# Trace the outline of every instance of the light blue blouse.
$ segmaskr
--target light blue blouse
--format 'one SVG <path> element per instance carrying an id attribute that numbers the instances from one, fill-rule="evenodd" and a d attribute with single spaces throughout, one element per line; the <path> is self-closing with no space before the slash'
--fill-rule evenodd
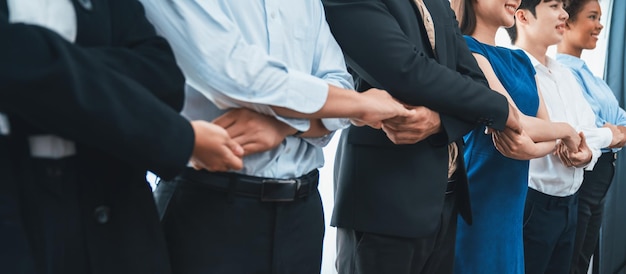
<path id="1" fill-rule="evenodd" d="M 592 73 L 586 64 L 582 59 L 566 54 L 557 54 L 555 59 L 571 69 L 577 80 L 583 89 L 585 97 L 596 115 L 596 126 L 601 127 L 606 123 L 610 123 L 615 125 L 626 126 L 626 111 L 620 107 L 618 102 L 614 94 L 606 82 Z M 619 151 L 621 148 L 613 149 L 613 152 Z M 603 152 L 610 151 L 605 148 Z"/>

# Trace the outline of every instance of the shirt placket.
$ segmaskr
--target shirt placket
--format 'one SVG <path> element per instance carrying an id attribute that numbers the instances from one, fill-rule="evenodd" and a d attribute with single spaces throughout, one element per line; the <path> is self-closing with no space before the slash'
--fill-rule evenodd
<path id="1" fill-rule="evenodd" d="M 269 55 L 274 56 L 280 56 L 283 51 L 283 28 L 281 25 L 279 5 L 278 1 L 274 0 L 265 0 L 265 7 L 268 36 L 268 50 Z"/>

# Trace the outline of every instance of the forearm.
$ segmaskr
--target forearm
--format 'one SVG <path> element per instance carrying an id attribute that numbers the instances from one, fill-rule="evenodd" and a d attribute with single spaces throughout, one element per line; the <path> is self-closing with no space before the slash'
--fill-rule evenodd
<path id="1" fill-rule="evenodd" d="M 563 122 L 552 122 L 541 119 L 534 117 L 523 115 L 521 115 L 520 118 L 522 125 L 524 129 L 533 141 L 537 142 L 552 141 L 559 139 L 569 138 L 573 136 L 577 135 L 576 130 L 568 124 Z"/>
<path id="2" fill-rule="evenodd" d="M 48 30 L 38 27 L 20 24 L 10 25 L 0 23 L 0 31 L 6 39 L 0 44 L 0 60 L 4 61 L 0 69 L 0 108 L 9 115 L 16 115 L 37 127 L 49 132 L 99 149 L 133 165 L 151 169 L 160 175 L 172 177 L 179 169 L 184 167 L 191 154 L 193 143 L 193 133 L 188 122 L 172 109 L 160 101 L 149 91 L 129 77 L 116 72 L 99 62 L 93 60 L 84 49 L 69 43 Z M 159 131 L 158 138 L 155 138 L 154 130 Z"/>
<path id="3" fill-rule="evenodd" d="M 294 118 L 307 118 L 311 119 L 330 118 L 352 118 L 361 117 L 364 111 L 365 107 L 359 95 L 356 91 L 343 89 L 332 85 L 328 85 L 328 95 L 324 104 L 319 110 L 312 113 L 305 113 L 283 107 L 272 106 L 272 109 L 279 115 Z"/>
<path id="4" fill-rule="evenodd" d="M 545 141 L 543 142 L 539 142 L 535 143 L 534 153 L 533 151 L 532 153 L 533 157 L 531 158 L 539 158 L 547 155 L 553 152 L 554 152 L 555 147 L 556 143 L 555 141 Z"/>

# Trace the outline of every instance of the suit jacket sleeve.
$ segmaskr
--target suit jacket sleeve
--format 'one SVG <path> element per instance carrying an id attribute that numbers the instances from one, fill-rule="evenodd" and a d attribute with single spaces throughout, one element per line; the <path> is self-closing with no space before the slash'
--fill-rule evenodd
<path id="1" fill-rule="evenodd" d="M 426 106 L 442 114 L 442 121 L 448 135 L 448 140 L 453 140 L 465 134 L 467 130 L 478 123 L 488 124 L 497 129 L 503 129 L 508 115 L 508 106 L 504 97 L 488 89 L 483 75 L 468 49 L 459 31 L 449 6 L 442 1 L 429 8 L 433 16 L 447 16 L 450 22 L 440 21 L 447 24 L 445 30 L 453 35 L 457 47 L 437 48 L 440 54 L 456 55 L 458 62 L 455 70 L 439 63 L 425 52 L 408 37 L 396 18 L 390 12 L 385 1 L 375 0 L 324 0 L 328 21 L 332 31 L 343 50 L 349 66 L 363 79 L 376 87 L 385 89 L 394 97 L 407 104 Z M 464 125 L 462 127 L 454 126 L 446 126 L 446 124 Z M 436 35 L 449 35 L 446 33 L 439 33 Z"/>
<path id="2" fill-rule="evenodd" d="M 2 17 L 0 23 L 0 35 L 3 41 L 0 45 L 0 111 L 17 116 L 42 129 L 100 150 L 130 164 L 151 170 L 164 178 L 172 177 L 185 167 L 192 151 L 194 136 L 190 124 L 173 109 L 158 99 L 170 97 L 180 101 L 183 94 L 180 72 L 172 68 L 171 61 L 165 61 L 165 57 L 156 62 L 168 67 L 141 70 L 152 63 L 148 57 L 159 52 L 172 60 L 171 52 L 154 47 L 138 45 L 129 48 L 115 47 L 91 50 L 69 43 L 59 36 L 44 28 L 22 24 L 10 24 Z M 125 67 L 124 58 L 131 60 L 141 60 L 139 64 Z M 147 87 L 157 87 L 154 95 Z M 153 73 L 161 68 L 168 73 Z M 149 52 L 145 56 L 138 52 Z"/>
<path id="3" fill-rule="evenodd" d="M 178 111 L 182 109 L 184 97 L 181 91 L 184 82 L 184 78 L 177 66 L 171 48 L 164 38 L 157 35 L 153 27 L 144 16 L 144 9 L 138 1 L 119 0 L 117 1 L 109 1 L 111 13 L 111 24 L 113 44 L 109 47 L 95 47 L 87 48 L 88 53 L 93 59 L 103 63 L 110 68 L 132 79 L 145 87 L 160 99 Z"/>

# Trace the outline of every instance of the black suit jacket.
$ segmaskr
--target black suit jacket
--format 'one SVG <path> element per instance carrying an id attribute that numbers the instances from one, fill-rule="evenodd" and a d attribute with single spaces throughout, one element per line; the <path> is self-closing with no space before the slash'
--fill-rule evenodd
<path id="1" fill-rule="evenodd" d="M 350 228 L 362 231 L 407 237 L 423 237 L 432 235 L 439 225 L 447 179 L 447 144 L 456 141 L 460 148 L 459 180 L 456 189 L 458 206 L 463 217 L 471 224 L 471 215 L 466 175 L 464 170 L 462 136 L 478 125 L 487 125 L 497 129 L 503 129 L 508 115 L 508 106 L 505 98 L 487 87 L 487 82 L 467 46 L 457 26 L 457 22 L 447 0 L 424 0 L 432 16 L 435 28 L 436 48 L 432 50 L 419 12 L 413 0 L 324 0 L 327 18 L 332 32 L 343 50 L 349 67 L 354 74 L 358 91 L 374 87 L 387 90 L 392 96 L 409 105 L 422 105 L 440 113 L 444 131 L 425 140 L 411 145 L 395 145 L 388 139 L 383 131 L 365 127 L 351 127 L 343 132 L 337 156 L 335 173 L 336 181 L 335 205 L 331 225 Z"/>
<path id="2" fill-rule="evenodd" d="M 153 28 L 145 18 L 141 5 L 136 0 L 93 0 L 91 9 L 73 0 L 77 18 L 77 39 L 73 45 L 55 33 L 42 27 L 24 24 L 9 24 L 6 1 L 0 0 L 0 82 L 0 111 L 8 115 L 11 122 L 11 136 L 0 136 L 0 273 L 44 273 L 43 267 L 46 254 L 32 244 L 42 238 L 30 224 L 56 219 L 73 218 L 81 222 L 85 235 L 84 240 L 92 273 L 169 273 L 170 269 L 165 244 L 150 189 L 145 179 L 145 173 L 148 168 L 164 178 L 172 178 L 186 167 L 193 145 L 193 131 L 189 123 L 178 114 L 183 102 L 183 77 L 165 40 L 157 36 Z M 76 142 L 77 150 L 79 193 L 76 215 L 51 210 L 45 221 L 25 213 L 43 205 L 25 203 L 31 193 L 23 186 L 37 184 L 30 181 L 32 159 L 24 138 L 30 134 L 55 134 Z M 104 223 L 96 221 L 98 211 L 107 215 Z M 58 237 L 68 237 L 59 231 Z"/>

